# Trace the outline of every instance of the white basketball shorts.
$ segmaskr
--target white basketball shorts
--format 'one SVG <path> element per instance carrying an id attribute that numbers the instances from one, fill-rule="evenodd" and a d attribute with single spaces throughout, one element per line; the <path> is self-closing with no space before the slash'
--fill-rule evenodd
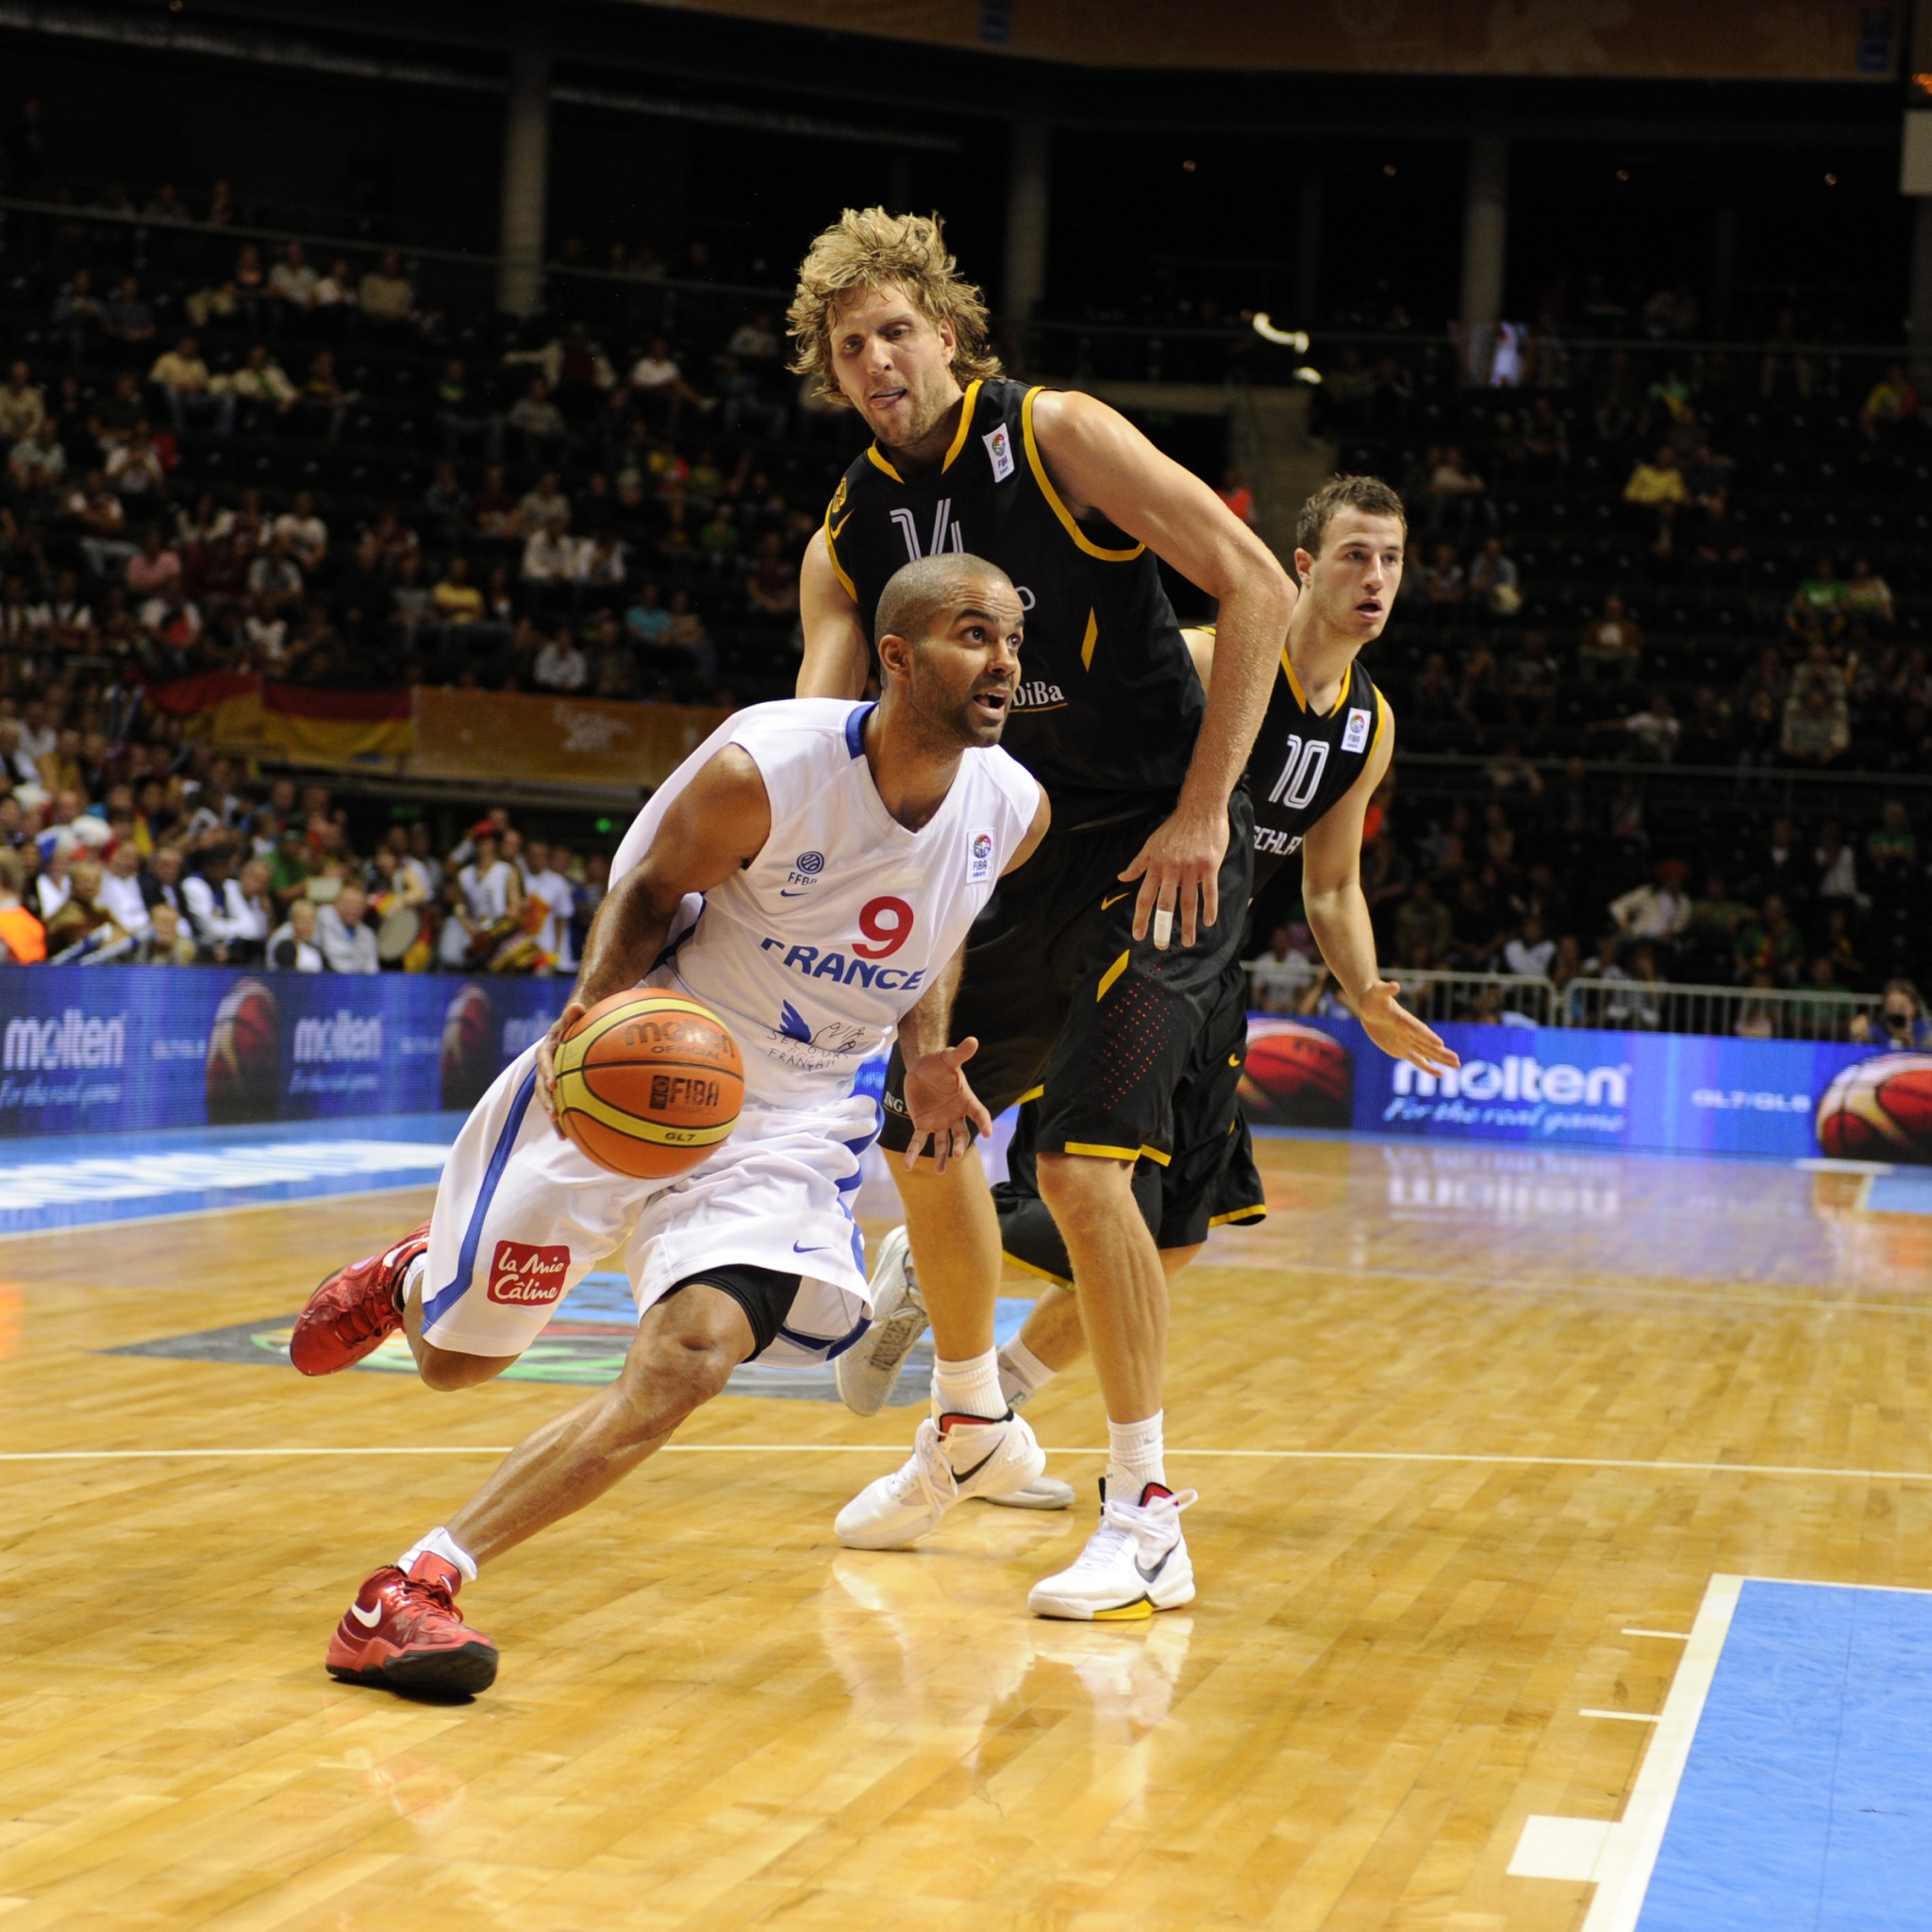
<path id="1" fill-rule="evenodd" d="M 541 1332 L 558 1303 L 591 1268 L 620 1253 L 641 1312 L 708 1266 L 749 1264 L 801 1277 L 799 1292 L 777 1338 L 759 1359 L 799 1366 L 828 1359 L 861 1335 L 871 1313 L 862 1240 L 851 1211 L 864 1155 L 879 1131 L 878 1105 L 863 1093 L 801 1109 L 748 1103 L 732 1136 L 695 1168 L 670 1180 L 640 1181 L 610 1174 L 558 1134 L 535 1097 L 534 1045 L 505 1070 L 465 1121 L 443 1172 L 434 1208 L 424 1292 L 424 1336 L 437 1348 L 481 1356 L 518 1356 Z"/>

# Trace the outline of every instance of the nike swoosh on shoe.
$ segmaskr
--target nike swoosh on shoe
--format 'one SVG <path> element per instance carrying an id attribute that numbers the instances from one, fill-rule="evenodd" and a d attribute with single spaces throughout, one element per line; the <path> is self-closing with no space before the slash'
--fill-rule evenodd
<path id="1" fill-rule="evenodd" d="M 350 1614 L 366 1628 L 374 1629 L 382 1621 L 382 1611 L 380 1607 L 366 1610 L 358 1603 L 353 1603 L 350 1607 Z"/>
<path id="2" fill-rule="evenodd" d="M 1151 1569 L 1141 1564 L 1137 1557 L 1133 1561 L 1137 1572 L 1145 1582 L 1151 1583 L 1159 1577 L 1174 1552 L 1171 1547 Z"/>

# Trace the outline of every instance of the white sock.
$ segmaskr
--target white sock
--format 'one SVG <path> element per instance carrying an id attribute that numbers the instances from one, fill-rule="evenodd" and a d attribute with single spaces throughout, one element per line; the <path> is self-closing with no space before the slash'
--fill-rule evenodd
<path id="1" fill-rule="evenodd" d="M 1016 1337 L 998 1351 L 999 1386 L 1008 1407 L 1016 1408 L 1052 1378 L 1058 1372 L 1043 1363 L 1028 1350 L 1021 1338 Z"/>
<path id="2" fill-rule="evenodd" d="M 446 1527 L 437 1526 L 417 1541 L 397 1559 L 397 1567 L 407 1573 L 418 1557 L 425 1554 L 435 1554 L 455 1567 L 466 1581 L 474 1582 L 479 1573 L 475 1559 L 457 1543 Z"/>
<path id="3" fill-rule="evenodd" d="M 398 1310 L 405 1309 L 426 1271 L 427 1261 L 426 1246 L 408 1265 L 398 1288 Z"/>
<path id="4" fill-rule="evenodd" d="M 935 1359 L 933 1382 L 933 1417 L 950 1413 L 996 1420 L 1007 1414 L 1008 1403 L 1002 1393 L 997 1353 L 991 1348 L 980 1356 L 958 1361 Z"/>
<path id="5" fill-rule="evenodd" d="M 1143 1421 L 1127 1424 L 1108 1423 L 1109 1448 L 1107 1476 L 1109 1494 L 1119 1490 L 1118 1499 L 1138 1505 L 1146 1483 L 1152 1482 L 1167 1488 L 1163 1458 L 1163 1410 Z"/>

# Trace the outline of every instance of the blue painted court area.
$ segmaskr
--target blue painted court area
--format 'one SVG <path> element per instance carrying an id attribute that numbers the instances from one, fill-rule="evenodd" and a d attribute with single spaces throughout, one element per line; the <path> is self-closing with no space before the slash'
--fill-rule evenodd
<path id="1" fill-rule="evenodd" d="M 9 1146 L 0 1158 L 0 1233 L 18 1233 L 435 1184 L 463 1117 L 452 1112 L 124 1134 L 49 1137 Z"/>
<path id="2" fill-rule="evenodd" d="M 1932 1593 L 1747 1580 L 1743 1585 L 1695 1736 L 1637 1927 L 1643 1932 L 1922 1932 L 1932 1924 Z"/>
<path id="3" fill-rule="evenodd" d="M 1932 1170 L 1896 1172 L 1874 1175 L 1866 1201 L 1867 1211 L 1887 1213 L 1932 1215 Z"/>

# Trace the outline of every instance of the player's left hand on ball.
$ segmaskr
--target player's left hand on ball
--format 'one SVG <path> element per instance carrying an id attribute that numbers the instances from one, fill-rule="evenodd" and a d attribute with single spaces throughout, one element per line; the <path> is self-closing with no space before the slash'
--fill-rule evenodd
<path id="1" fill-rule="evenodd" d="M 1399 982 L 1378 980 L 1358 1002 L 1358 1014 L 1366 1032 L 1377 1046 L 1393 1058 L 1406 1060 L 1421 1071 L 1434 1075 L 1460 1066 L 1459 1057 L 1427 1025 L 1399 1004 Z"/>
<path id="2" fill-rule="evenodd" d="M 563 1040 L 589 1010 L 582 1002 L 573 999 L 539 1044 L 536 1066 L 536 1098 L 553 1123 L 554 1129 L 561 1138 L 562 1130 L 558 1124 L 555 1093 L 555 1054 Z"/>
<path id="3" fill-rule="evenodd" d="M 1230 835 L 1225 808 L 1210 815 L 1184 815 L 1179 809 L 1156 828 L 1133 861 L 1117 875 L 1123 883 L 1142 882 L 1135 908 L 1132 937 L 1139 943 L 1153 926 L 1157 949 L 1166 950 L 1177 914 L 1181 945 L 1191 948 L 1201 927 L 1215 925 L 1219 916 L 1218 875 Z"/>
<path id="4" fill-rule="evenodd" d="M 949 1159 L 963 1158 L 973 1142 L 969 1126 L 982 1135 L 991 1134 L 991 1117 L 970 1087 L 961 1069 L 978 1049 L 977 1038 L 970 1037 L 949 1048 L 922 1056 L 906 1069 L 903 1095 L 912 1128 L 912 1138 L 904 1158 L 905 1170 L 911 1172 L 931 1141 L 936 1174 L 944 1172 Z"/>

